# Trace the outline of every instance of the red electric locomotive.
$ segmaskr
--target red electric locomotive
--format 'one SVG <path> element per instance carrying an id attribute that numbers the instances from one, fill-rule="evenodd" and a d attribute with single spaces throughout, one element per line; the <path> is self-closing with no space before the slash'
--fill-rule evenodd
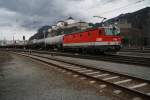
<path id="1" fill-rule="evenodd" d="M 121 46 L 121 37 L 119 36 L 119 32 L 117 28 L 114 27 L 112 28 L 107 27 L 103 28 L 105 27 L 101 28 L 89 29 L 88 30 L 80 32 L 72 33 L 73 34 L 68 34 L 64 35 L 63 40 L 63 48 L 70 49 L 72 49 L 82 51 L 89 51 L 104 52 L 102 53 L 107 52 L 118 52 L 116 51 L 120 50 Z"/>

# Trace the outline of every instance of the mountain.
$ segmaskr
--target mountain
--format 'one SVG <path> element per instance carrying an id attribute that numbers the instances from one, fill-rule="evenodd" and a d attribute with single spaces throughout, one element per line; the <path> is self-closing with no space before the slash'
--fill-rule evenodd
<path id="1" fill-rule="evenodd" d="M 112 22 L 122 21 L 125 20 L 129 23 L 131 23 L 132 28 L 137 28 L 135 29 L 143 30 L 141 31 L 145 33 L 145 35 L 149 33 L 150 35 L 150 7 L 145 7 L 147 8 L 144 8 L 138 11 L 132 13 L 122 14 L 114 18 L 108 20 L 107 22 L 111 23 Z"/>
<path id="2" fill-rule="evenodd" d="M 49 28 L 50 28 L 52 27 L 47 25 L 45 26 L 44 26 L 38 29 L 37 33 L 30 37 L 29 40 L 37 39 L 41 39 L 45 37 L 43 36 L 47 37 L 48 33 L 49 32 L 47 32 Z"/>

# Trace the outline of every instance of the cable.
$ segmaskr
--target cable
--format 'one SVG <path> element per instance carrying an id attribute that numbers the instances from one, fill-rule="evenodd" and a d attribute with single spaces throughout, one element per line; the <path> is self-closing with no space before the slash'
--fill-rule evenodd
<path id="1" fill-rule="evenodd" d="M 102 14 L 111 12 L 115 10 L 118 10 L 119 8 L 119 10 L 123 8 L 125 8 L 131 5 L 143 2 L 144 1 L 146 0 L 139 0 L 135 2 L 134 2 L 131 4 L 126 5 L 122 7 L 111 10 L 104 12 L 100 13 Z"/>

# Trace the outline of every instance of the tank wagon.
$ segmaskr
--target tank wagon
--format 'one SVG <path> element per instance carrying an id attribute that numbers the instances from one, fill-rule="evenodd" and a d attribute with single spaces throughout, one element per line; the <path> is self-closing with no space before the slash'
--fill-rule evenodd
<path id="1" fill-rule="evenodd" d="M 48 37 L 41 39 L 36 39 L 29 41 L 27 45 L 29 48 L 36 49 L 47 49 L 45 48 L 50 49 L 61 49 L 62 47 L 63 39 L 64 35 L 60 35 L 52 37 Z"/>

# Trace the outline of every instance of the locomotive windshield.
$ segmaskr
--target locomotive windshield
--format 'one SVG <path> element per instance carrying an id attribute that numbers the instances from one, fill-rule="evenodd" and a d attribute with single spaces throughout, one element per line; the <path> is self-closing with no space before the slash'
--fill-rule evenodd
<path id="1" fill-rule="evenodd" d="M 120 29 L 117 27 L 107 27 L 109 28 L 105 28 L 105 34 L 108 35 L 119 35 L 120 33 Z"/>

